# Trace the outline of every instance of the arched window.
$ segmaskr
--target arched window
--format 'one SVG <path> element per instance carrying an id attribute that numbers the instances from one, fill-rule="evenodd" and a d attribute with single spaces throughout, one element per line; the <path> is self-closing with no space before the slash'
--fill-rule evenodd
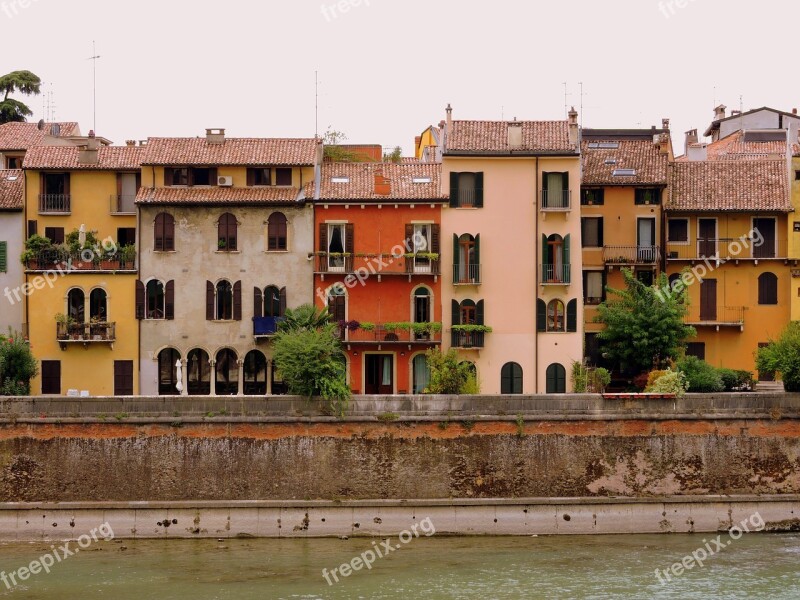
<path id="1" fill-rule="evenodd" d="M 431 294 L 429 290 L 423 286 L 414 291 L 413 298 L 413 312 L 412 317 L 414 323 L 428 323 L 432 321 L 431 306 Z M 430 339 L 430 331 L 424 332 L 415 332 L 415 339 L 420 340 L 426 340 Z"/>
<path id="2" fill-rule="evenodd" d="M 275 286 L 270 286 L 264 289 L 264 317 L 279 317 L 283 316 L 282 312 L 281 291 Z"/>
<path id="3" fill-rule="evenodd" d="M 548 305 L 547 310 L 547 332 L 565 332 L 565 315 L 564 304 L 559 300 L 551 300 Z"/>
<path id="4" fill-rule="evenodd" d="M 208 353 L 201 349 L 194 349 L 188 353 L 186 369 L 187 369 L 188 395 L 210 395 L 211 391 L 211 383 L 210 362 Z"/>
<path id="5" fill-rule="evenodd" d="M 430 383 L 430 371 L 425 354 L 419 354 L 412 360 L 413 394 L 422 394 Z"/>
<path id="6" fill-rule="evenodd" d="M 96 288 L 90 292 L 90 320 L 97 322 L 105 322 L 108 320 L 107 305 L 107 295 L 104 289 Z"/>
<path id="7" fill-rule="evenodd" d="M 158 366 L 159 374 L 158 391 L 159 395 L 179 395 L 177 388 L 177 368 L 176 363 L 181 357 L 180 353 L 176 350 L 172 348 L 166 348 L 161 351 L 158 356 Z"/>
<path id="8" fill-rule="evenodd" d="M 758 279 L 758 303 L 764 305 L 774 305 L 778 304 L 778 280 L 776 275 L 770 272 L 765 272 L 760 275 Z"/>
<path id="9" fill-rule="evenodd" d="M 562 394 L 566 393 L 566 370 L 561 364 L 556 363 L 549 365 L 546 371 L 546 393 L 551 394 Z"/>
<path id="10" fill-rule="evenodd" d="M 244 395 L 266 395 L 267 391 L 267 362 L 263 353 L 257 350 L 252 350 L 246 355 L 244 363 Z"/>
<path id="11" fill-rule="evenodd" d="M 288 247 L 287 238 L 287 219 L 282 213 L 278 212 L 271 214 L 268 220 L 268 251 L 286 251 Z"/>
<path id="12" fill-rule="evenodd" d="M 160 213 L 155 217 L 154 230 L 154 251 L 175 251 L 175 222 L 173 216 L 168 213 Z"/>
<path id="13" fill-rule="evenodd" d="M 163 319 L 165 315 L 165 294 L 164 287 L 161 281 L 157 280 L 150 280 L 146 286 L 146 308 L 145 319 Z"/>
<path id="14" fill-rule="evenodd" d="M 469 234 L 464 234 L 459 237 L 454 234 L 454 256 L 455 260 L 454 277 L 454 282 L 465 284 L 480 282 L 480 235 L 473 236 Z"/>
<path id="15" fill-rule="evenodd" d="M 85 295 L 82 289 L 78 288 L 73 288 L 68 293 L 67 299 L 68 311 L 68 316 L 77 323 L 85 323 Z"/>
<path id="16" fill-rule="evenodd" d="M 228 280 L 222 280 L 216 284 L 216 320 L 233 320 L 233 286 Z"/>
<path id="17" fill-rule="evenodd" d="M 228 252 L 237 250 L 237 236 L 238 224 L 235 216 L 230 213 L 224 213 L 220 218 L 218 224 L 218 241 L 217 246 L 219 251 L 224 251 Z"/>
<path id="18" fill-rule="evenodd" d="M 523 388 L 523 371 L 521 366 L 517 363 L 513 362 L 509 362 L 504 365 L 501 370 L 501 394 L 522 394 Z"/>
<path id="19" fill-rule="evenodd" d="M 569 235 L 563 238 L 558 234 L 553 234 L 546 237 L 543 233 L 542 238 L 542 281 L 545 283 L 570 283 L 569 268 Z"/>
<path id="20" fill-rule="evenodd" d="M 239 371 L 236 353 L 230 349 L 221 349 L 216 356 L 216 378 L 215 395 L 234 395 L 238 394 Z"/>

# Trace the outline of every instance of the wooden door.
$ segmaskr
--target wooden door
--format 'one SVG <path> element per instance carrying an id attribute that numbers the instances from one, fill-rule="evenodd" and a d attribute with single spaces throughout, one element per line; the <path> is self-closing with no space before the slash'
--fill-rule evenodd
<path id="1" fill-rule="evenodd" d="M 710 218 L 700 218 L 698 221 L 698 256 L 702 258 L 705 257 L 713 257 L 717 255 L 716 223 L 716 219 Z"/>
<path id="2" fill-rule="evenodd" d="M 706 279 L 702 281 L 700 291 L 700 321 L 717 321 L 717 279 Z"/>
<path id="3" fill-rule="evenodd" d="M 393 368 L 393 355 L 381 355 L 367 354 L 365 360 L 365 394 L 383 395 L 386 394 L 390 395 L 394 393 L 393 381 L 394 377 Z"/>
<path id="4" fill-rule="evenodd" d="M 133 387 L 134 368 L 133 361 L 125 360 L 127 361 L 114 361 L 114 396 L 133 396 Z"/>

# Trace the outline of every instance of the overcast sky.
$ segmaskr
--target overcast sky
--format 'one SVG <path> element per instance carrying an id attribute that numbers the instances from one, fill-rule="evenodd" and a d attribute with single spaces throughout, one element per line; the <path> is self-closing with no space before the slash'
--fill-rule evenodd
<path id="1" fill-rule="evenodd" d="M 678 153 L 682 152 L 684 130 L 708 126 L 715 101 L 737 110 L 742 95 L 744 109 L 768 105 L 788 111 L 800 104 L 800 83 L 791 57 L 796 54 L 797 24 L 795 2 L 771 0 L 745 4 L 739 0 L 583 0 L 540 2 L 513 0 L 291 0 L 285 1 L 81 0 L 0 0 L 0 73 L 25 68 L 38 74 L 53 93 L 57 120 L 78 120 L 84 133 L 92 128 L 92 42 L 97 44 L 97 132 L 119 144 L 134 137 L 203 135 L 205 127 L 225 127 L 231 136 L 313 136 L 315 129 L 315 70 L 319 72 L 319 132 L 330 126 L 347 134 L 351 143 L 378 143 L 388 147 L 399 145 L 410 155 L 415 134 L 444 118 L 444 106 L 452 102 L 456 119 L 564 119 L 566 81 L 569 105 L 581 106 L 579 81 L 583 83 L 583 125 L 589 127 L 649 127 L 670 116 Z M 27 98 L 37 120 L 44 116 L 42 97 Z"/>

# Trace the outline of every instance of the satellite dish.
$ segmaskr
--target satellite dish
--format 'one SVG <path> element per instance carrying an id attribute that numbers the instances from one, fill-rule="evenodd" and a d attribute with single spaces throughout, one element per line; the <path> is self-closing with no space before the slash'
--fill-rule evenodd
<path id="1" fill-rule="evenodd" d="M 44 119 L 40 119 L 37 125 L 38 130 L 43 131 L 45 126 L 45 121 Z"/>

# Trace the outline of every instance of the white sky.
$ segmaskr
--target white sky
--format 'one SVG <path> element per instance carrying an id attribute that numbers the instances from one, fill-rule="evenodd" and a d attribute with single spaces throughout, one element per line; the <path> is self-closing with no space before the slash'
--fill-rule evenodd
<path id="1" fill-rule="evenodd" d="M 92 126 L 92 39 L 97 42 L 97 133 L 117 143 L 154 136 L 203 136 L 205 127 L 225 127 L 231 136 L 305 137 L 314 135 L 314 70 L 320 71 L 319 131 L 331 126 L 347 134 L 350 142 L 401 146 L 410 155 L 415 134 L 444 118 L 444 105 L 452 103 L 456 119 L 564 119 L 564 82 L 568 82 L 568 103 L 580 106 L 579 82 L 583 82 L 584 127 L 660 127 L 661 117 L 671 117 L 676 153 L 682 153 L 684 131 L 695 126 L 703 130 L 711 120 L 715 100 L 737 110 L 741 94 L 745 110 L 766 105 L 787 111 L 800 105 L 800 84 L 791 57 L 796 54 L 797 2 L 764 0 L 757 4 L 722 0 L 670 0 L 632 0 L 535 2 L 528 0 L 342 0 L 348 11 L 340 12 L 334 0 L 243 1 L 119 0 L 0 0 L 0 73 L 27 68 L 40 76 L 54 94 L 57 120 L 78 120 L 85 135 Z M 43 116 L 42 97 L 23 98 L 35 111 L 34 121 Z"/>

